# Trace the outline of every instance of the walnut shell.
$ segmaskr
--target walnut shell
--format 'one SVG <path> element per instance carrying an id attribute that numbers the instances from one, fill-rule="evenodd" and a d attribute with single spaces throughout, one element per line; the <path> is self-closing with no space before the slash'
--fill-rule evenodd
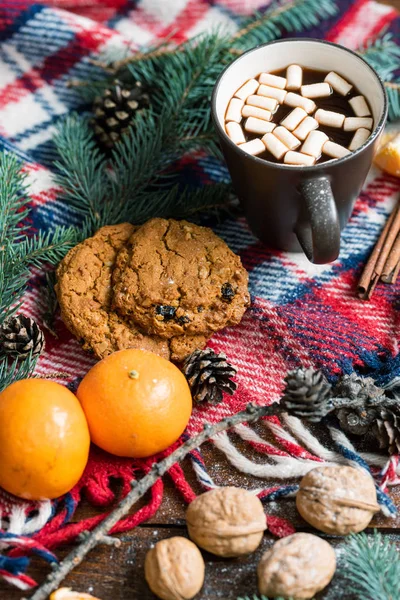
<path id="1" fill-rule="evenodd" d="M 343 535 L 360 532 L 368 526 L 374 514 L 380 510 L 377 500 L 375 486 L 371 477 L 362 471 L 348 466 L 336 466 L 332 467 L 317 467 L 304 476 L 300 483 L 300 488 L 296 498 L 297 509 L 303 518 L 317 529 L 326 533 Z"/>
<path id="2" fill-rule="evenodd" d="M 181 537 L 174 537 L 159 542 L 147 553 L 145 561 L 145 577 L 148 584 L 153 593 L 163 600 L 190 600 L 199 592 L 203 584 L 205 568 L 204 561 L 198 548 L 188 539 Z"/>
<path id="3" fill-rule="evenodd" d="M 200 547 L 216 555 L 226 557 L 234 557 L 250 553 L 256 550 L 262 539 L 263 533 L 266 529 L 266 518 L 263 507 L 259 498 L 246 490 L 234 487 L 223 487 L 205 493 L 196 498 L 188 507 L 186 515 L 187 525 L 190 538 Z"/>
<path id="4" fill-rule="evenodd" d="M 308 533 L 295 533 L 276 542 L 272 547 L 263 554 L 257 569 L 259 590 L 261 594 L 270 597 L 284 596 L 300 600 L 313 598 L 316 593 L 326 587 L 334 575 L 336 567 L 336 558 L 334 550 L 328 542 Z"/>

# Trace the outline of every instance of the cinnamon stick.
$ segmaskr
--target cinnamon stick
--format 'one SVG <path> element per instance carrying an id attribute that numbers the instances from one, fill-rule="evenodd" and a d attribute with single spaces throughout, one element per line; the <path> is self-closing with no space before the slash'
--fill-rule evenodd
<path id="1" fill-rule="evenodd" d="M 397 268 L 398 273 L 398 266 L 400 266 L 400 232 L 396 238 L 384 266 L 381 277 L 381 280 L 386 283 L 394 283 L 397 277 L 395 273 Z"/>
<path id="2" fill-rule="evenodd" d="M 396 205 L 385 226 L 375 246 L 360 278 L 357 289 L 357 294 L 359 298 L 365 300 L 370 299 L 378 281 L 384 270 L 388 258 L 400 230 L 400 207 Z"/>

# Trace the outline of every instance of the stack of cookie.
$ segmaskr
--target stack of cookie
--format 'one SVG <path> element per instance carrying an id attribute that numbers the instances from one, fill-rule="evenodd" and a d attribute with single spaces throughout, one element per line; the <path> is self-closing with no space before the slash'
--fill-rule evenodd
<path id="1" fill-rule="evenodd" d="M 184 221 L 167 220 L 156 218 L 137 228 L 128 223 L 103 227 L 93 236 L 72 249 L 61 262 L 57 271 L 57 292 L 63 321 L 71 332 L 80 340 L 86 350 L 92 350 L 100 359 L 120 349 L 138 348 L 154 352 L 165 358 L 180 362 L 196 349 L 203 348 L 211 335 L 226 326 L 239 323 L 249 303 L 248 275 L 240 260 L 217 235 L 209 229 Z"/>

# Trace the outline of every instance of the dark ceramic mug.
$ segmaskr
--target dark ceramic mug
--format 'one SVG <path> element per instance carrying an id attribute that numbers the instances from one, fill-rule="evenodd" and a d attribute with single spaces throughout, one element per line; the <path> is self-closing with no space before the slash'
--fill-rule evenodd
<path id="1" fill-rule="evenodd" d="M 259 46 L 246 52 L 230 64 L 218 78 L 212 95 L 212 115 L 229 171 L 251 229 L 264 243 L 283 250 L 296 251 L 303 250 L 309 260 L 319 265 L 336 260 L 340 249 L 340 231 L 346 225 L 370 167 L 375 150 L 387 118 L 387 101 L 385 89 L 377 73 L 357 54 L 343 47 L 324 41 L 300 38 L 275 41 Z M 368 99 L 374 118 L 374 130 L 366 143 L 354 152 L 340 159 L 334 159 L 314 166 L 298 167 L 270 162 L 248 154 L 235 145 L 226 134 L 224 128 L 224 116 L 230 99 L 238 88 L 248 79 L 264 71 L 276 71 L 294 63 L 310 68 L 337 72 L 350 81 L 355 83 L 362 94 Z"/>

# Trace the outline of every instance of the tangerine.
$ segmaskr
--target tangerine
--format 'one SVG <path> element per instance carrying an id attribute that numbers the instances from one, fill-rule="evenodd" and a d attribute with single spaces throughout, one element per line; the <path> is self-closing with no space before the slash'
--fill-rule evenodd
<path id="1" fill-rule="evenodd" d="M 74 394 L 62 385 L 47 380 L 37 379 L 24 379 L 16 382 L 7 387 L 0 395 L 0 486 L 10 493 L 26 499 L 37 500 L 56 498 L 70 491 L 80 478 L 87 464 L 90 442 L 89 430 L 83 410 Z"/>
<path id="2" fill-rule="evenodd" d="M 85 376 L 78 388 L 77 394 L 87 418 L 92 441 L 107 452 L 118 456 L 139 458 L 148 457 L 165 449 L 177 440 L 183 432 L 190 418 L 192 407 L 191 393 L 185 377 L 177 367 L 165 359 L 151 352 L 135 349 L 128 349 L 116 352 L 108 356 L 94 366 Z"/>

